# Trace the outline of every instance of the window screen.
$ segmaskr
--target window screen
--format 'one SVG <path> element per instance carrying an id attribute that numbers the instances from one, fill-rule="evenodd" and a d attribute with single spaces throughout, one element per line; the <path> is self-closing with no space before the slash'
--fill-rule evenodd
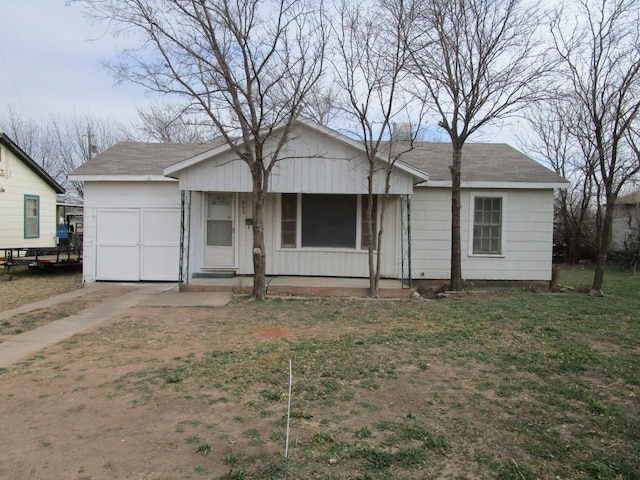
<path id="1" fill-rule="evenodd" d="M 308 194 L 302 196 L 302 234 L 301 239 L 302 247 L 356 248 L 357 195 L 330 195 Z"/>

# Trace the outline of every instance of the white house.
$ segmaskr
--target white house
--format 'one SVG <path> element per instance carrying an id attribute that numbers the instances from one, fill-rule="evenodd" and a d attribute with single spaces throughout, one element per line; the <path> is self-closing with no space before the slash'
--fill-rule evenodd
<path id="1" fill-rule="evenodd" d="M 238 275 L 252 275 L 252 185 L 249 170 L 225 142 L 206 144 L 161 144 L 119 143 L 72 172 L 70 179 L 84 182 L 84 281 L 109 280 L 183 280 L 225 272 Z M 313 122 L 300 121 L 271 176 L 265 218 L 267 275 L 358 277 L 368 277 L 367 249 L 368 239 L 363 224 L 367 190 L 367 161 L 360 143 Z M 468 144 L 464 149 L 462 229 L 463 247 L 463 275 L 468 280 L 550 280 L 551 274 L 554 189 L 567 187 L 564 179 L 507 145 Z M 382 254 L 382 278 L 446 279 L 449 275 L 450 241 L 450 144 L 422 143 L 395 162 L 390 182 L 390 201 L 385 215 Z M 377 195 L 383 193 L 384 157 L 373 186 Z"/>
<path id="2" fill-rule="evenodd" d="M 50 248 L 56 246 L 56 194 L 64 193 L 64 189 L 53 179 L 8 137 L 0 132 L 0 249 L 19 248 Z"/>
<path id="3" fill-rule="evenodd" d="M 615 200 L 612 231 L 611 252 L 620 253 L 630 252 L 638 248 L 638 242 L 640 242 L 640 191 L 636 191 Z"/>

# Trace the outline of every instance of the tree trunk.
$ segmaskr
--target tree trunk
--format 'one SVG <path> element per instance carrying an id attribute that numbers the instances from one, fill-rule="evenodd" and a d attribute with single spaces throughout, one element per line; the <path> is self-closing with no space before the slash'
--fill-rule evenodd
<path id="1" fill-rule="evenodd" d="M 266 183 L 260 165 L 252 168 L 253 185 L 252 204 L 253 226 L 253 259 L 254 275 L 252 297 L 258 300 L 264 299 L 266 292 L 266 257 L 264 235 L 264 216 L 266 200 Z"/>
<path id="2" fill-rule="evenodd" d="M 381 268 L 382 243 L 383 241 L 384 225 L 385 213 L 388 195 L 388 192 L 385 193 L 380 200 L 379 228 L 378 228 L 376 245 L 377 251 L 376 261 L 375 284 L 375 296 L 378 297 Z"/>
<path id="3" fill-rule="evenodd" d="M 462 150 L 455 142 L 452 142 L 453 146 L 453 161 L 451 169 L 452 179 L 451 204 L 451 212 L 452 216 L 451 227 L 451 256 L 450 289 L 453 291 L 459 291 L 463 290 L 461 259 L 461 237 L 460 228 L 461 190 L 461 172 Z"/>
<path id="4" fill-rule="evenodd" d="M 378 297 L 378 287 L 376 279 L 377 273 L 375 266 L 375 251 L 374 242 L 374 236 L 376 232 L 373 227 L 373 204 L 374 200 L 373 187 L 373 178 L 375 171 L 375 162 L 369 159 L 369 170 L 367 180 L 367 186 L 368 190 L 367 197 L 367 208 L 365 213 L 366 217 L 367 233 L 369 239 L 368 250 L 369 284 L 369 297 L 374 298 Z M 380 252 L 378 248 L 378 257 Z"/>
<path id="5" fill-rule="evenodd" d="M 608 198 L 601 230 L 597 245 L 596 261 L 593 281 L 590 294 L 593 295 L 601 295 L 608 252 L 610 247 L 612 234 L 613 212 L 614 198 Z"/>
<path id="6" fill-rule="evenodd" d="M 373 239 L 376 232 L 374 232 L 372 219 L 373 213 L 373 196 L 370 189 L 368 196 L 368 204 L 366 213 L 367 219 L 367 232 L 369 240 L 368 251 L 369 281 L 369 297 L 374 298 L 378 297 L 378 289 L 376 279 L 377 273 L 374 264 L 374 260 L 375 252 Z M 379 249 L 378 251 L 378 257 L 379 255 Z"/>

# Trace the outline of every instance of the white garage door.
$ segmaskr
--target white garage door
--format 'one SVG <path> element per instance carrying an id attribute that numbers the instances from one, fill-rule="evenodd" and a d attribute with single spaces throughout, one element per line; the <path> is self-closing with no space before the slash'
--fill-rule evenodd
<path id="1" fill-rule="evenodd" d="M 141 269 L 140 276 L 141 280 L 178 280 L 179 266 L 180 209 L 154 209 L 154 210 L 141 210 Z"/>
<path id="2" fill-rule="evenodd" d="M 179 258 L 179 241 L 180 213 L 179 209 L 153 209 L 118 208 L 96 210 L 96 255 L 97 259 L 96 270 L 96 280 L 136 281 L 141 280 L 174 281 L 178 280 Z"/>

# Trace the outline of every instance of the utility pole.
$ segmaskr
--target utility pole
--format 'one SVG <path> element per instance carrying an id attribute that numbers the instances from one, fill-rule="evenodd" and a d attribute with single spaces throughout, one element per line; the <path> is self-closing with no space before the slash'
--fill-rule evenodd
<path id="1" fill-rule="evenodd" d="M 92 135 L 91 128 L 87 126 L 87 131 L 88 151 L 88 160 L 92 160 L 92 152 L 94 148 L 92 144 Z"/>

